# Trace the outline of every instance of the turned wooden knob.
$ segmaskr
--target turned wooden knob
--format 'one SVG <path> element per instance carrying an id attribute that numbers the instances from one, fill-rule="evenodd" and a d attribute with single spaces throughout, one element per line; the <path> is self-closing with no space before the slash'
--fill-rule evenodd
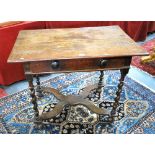
<path id="1" fill-rule="evenodd" d="M 104 59 L 100 60 L 100 64 L 99 62 L 100 67 L 106 67 L 108 62 L 108 60 L 105 60 Z"/>
<path id="2" fill-rule="evenodd" d="M 51 65 L 52 69 L 58 69 L 60 65 L 59 61 L 55 60 L 51 62 Z"/>

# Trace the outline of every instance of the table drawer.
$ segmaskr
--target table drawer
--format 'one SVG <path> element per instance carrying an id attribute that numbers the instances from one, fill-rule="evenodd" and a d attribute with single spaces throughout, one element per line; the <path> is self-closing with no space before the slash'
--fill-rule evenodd
<path id="1" fill-rule="evenodd" d="M 103 59 L 99 58 L 87 59 L 74 59 L 56 60 L 49 61 L 31 62 L 27 63 L 23 66 L 25 66 L 25 70 L 27 74 L 42 74 L 47 73 L 62 72 L 66 72 L 85 71 L 89 71 L 102 70 L 128 68 L 130 64 L 131 58 L 127 57 L 123 58 L 113 58 Z"/>

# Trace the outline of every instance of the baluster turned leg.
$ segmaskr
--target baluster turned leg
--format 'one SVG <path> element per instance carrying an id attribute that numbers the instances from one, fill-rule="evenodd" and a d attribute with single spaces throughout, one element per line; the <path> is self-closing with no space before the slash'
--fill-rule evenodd
<path id="1" fill-rule="evenodd" d="M 43 95 L 40 85 L 40 80 L 39 75 L 36 75 L 36 80 L 37 86 L 36 90 L 38 98 L 39 97 L 43 97 Z"/>
<path id="2" fill-rule="evenodd" d="M 114 120 L 114 115 L 116 114 L 116 110 L 119 105 L 120 96 L 122 91 L 122 89 L 124 82 L 125 77 L 127 74 L 129 70 L 130 69 L 122 69 L 124 70 L 120 70 L 121 74 L 121 77 L 119 81 L 118 88 L 117 93 L 116 91 L 116 96 L 114 100 L 113 108 L 111 112 L 111 120 L 109 121 L 113 122 Z"/>
<path id="3" fill-rule="evenodd" d="M 30 94 L 31 98 L 31 103 L 33 104 L 34 114 L 35 112 L 34 120 L 35 122 L 38 118 L 39 114 L 37 100 L 35 93 L 35 91 L 33 83 L 33 76 L 31 75 L 26 75 L 27 80 L 29 85 Z"/>

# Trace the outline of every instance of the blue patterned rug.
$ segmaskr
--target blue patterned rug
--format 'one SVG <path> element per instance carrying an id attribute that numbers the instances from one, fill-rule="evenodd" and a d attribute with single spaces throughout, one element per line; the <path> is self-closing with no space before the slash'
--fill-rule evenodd
<path id="1" fill-rule="evenodd" d="M 115 120 L 113 124 L 108 124 L 107 121 L 109 116 L 105 115 L 98 115 L 91 112 L 84 106 L 80 105 L 73 107 L 65 107 L 61 113 L 53 119 L 47 120 L 50 124 L 44 126 L 40 129 L 35 127 L 32 122 L 33 118 L 33 112 L 28 89 L 22 91 L 4 98 L 0 99 L 0 133 L 22 134 L 33 133 L 50 133 L 54 134 L 61 133 L 75 133 L 88 134 L 97 133 L 95 134 L 104 133 L 138 133 L 155 134 L 155 94 L 146 88 L 127 77 L 126 77 L 124 86 L 121 94 L 120 105 L 117 110 Z M 51 86 L 60 90 L 64 95 L 71 94 L 78 94 L 85 87 L 91 84 L 97 83 L 99 79 L 99 72 L 93 72 L 89 73 L 78 73 L 62 74 L 42 83 L 42 85 L 47 86 Z M 102 88 L 102 93 L 100 99 L 97 94 L 94 94 L 95 90 L 91 91 L 89 97 L 90 100 L 94 101 L 97 106 L 106 108 L 110 110 L 112 108 L 115 95 L 117 89 L 118 81 L 120 77 L 120 71 L 106 71 L 104 78 L 104 88 Z M 58 101 L 52 94 L 46 93 L 45 92 L 44 97 L 38 99 L 40 110 L 43 109 L 43 111 L 51 111 Z"/>

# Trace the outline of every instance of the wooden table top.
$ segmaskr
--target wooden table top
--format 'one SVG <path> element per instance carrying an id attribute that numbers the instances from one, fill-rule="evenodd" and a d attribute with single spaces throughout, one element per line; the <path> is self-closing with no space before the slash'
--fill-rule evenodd
<path id="1" fill-rule="evenodd" d="M 9 57 L 8 62 L 28 62 L 32 61 L 53 60 L 68 59 L 91 58 L 99 58 L 122 57 L 127 56 L 144 55 L 148 55 L 147 51 L 146 51 L 136 43 L 118 26 L 104 26 L 100 27 L 94 27 L 76 28 L 54 29 L 50 29 L 28 30 L 24 30 L 20 31 L 15 44 L 11 53 Z"/>

